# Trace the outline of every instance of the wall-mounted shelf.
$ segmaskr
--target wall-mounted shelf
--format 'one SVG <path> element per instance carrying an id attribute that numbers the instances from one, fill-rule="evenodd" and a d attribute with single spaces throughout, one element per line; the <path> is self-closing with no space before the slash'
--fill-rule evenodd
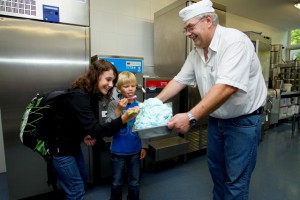
<path id="1" fill-rule="evenodd" d="M 283 92 L 282 91 L 281 96 L 287 96 L 296 95 L 300 95 L 300 92 L 298 91 L 292 91 L 290 92 Z"/>
<path id="2" fill-rule="evenodd" d="M 277 68 L 287 68 L 296 67 L 300 67 L 298 62 L 295 62 L 291 63 L 277 64 L 274 66 Z"/>

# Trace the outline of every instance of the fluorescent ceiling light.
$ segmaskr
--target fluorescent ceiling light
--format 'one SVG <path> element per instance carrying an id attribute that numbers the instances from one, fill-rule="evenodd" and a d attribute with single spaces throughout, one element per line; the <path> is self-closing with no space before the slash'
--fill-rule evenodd
<path id="1" fill-rule="evenodd" d="M 294 6 L 299 9 L 300 9 L 300 3 L 298 2 L 299 3 L 295 3 Z"/>

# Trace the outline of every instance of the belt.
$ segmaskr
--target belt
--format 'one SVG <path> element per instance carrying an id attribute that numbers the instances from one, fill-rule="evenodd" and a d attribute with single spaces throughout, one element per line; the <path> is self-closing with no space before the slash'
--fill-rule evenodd
<path id="1" fill-rule="evenodd" d="M 244 115 L 242 116 L 247 116 L 258 115 L 262 114 L 264 110 L 264 107 L 259 107 L 258 109 L 253 112 L 249 114 Z"/>

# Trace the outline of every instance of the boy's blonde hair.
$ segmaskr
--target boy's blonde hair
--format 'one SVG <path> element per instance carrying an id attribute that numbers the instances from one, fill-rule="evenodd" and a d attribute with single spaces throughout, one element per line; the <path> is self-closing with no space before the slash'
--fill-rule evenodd
<path id="1" fill-rule="evenodd" d="M 120 88 L 120 87 L 126 84 L 133 83 L 136 85 L 137 85 L 137 81 L 135 75 L 131 72 L 126 71 L 119 73 L 118 78 L 118 82 L 117 80 L 116 86 L 119 90 Z"/>

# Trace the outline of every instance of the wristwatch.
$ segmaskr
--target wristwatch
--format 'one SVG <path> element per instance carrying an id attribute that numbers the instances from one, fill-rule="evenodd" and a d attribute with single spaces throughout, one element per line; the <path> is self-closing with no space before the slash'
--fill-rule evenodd
<path id="1" fill-rule="evenodd" d="M 187 115 L 189 119 L 189 123 L 191 127 L 192 125 L 192 127 L 196 125 L 197 121 L 196 120 L 190 112 L 187 112 Z"/>

